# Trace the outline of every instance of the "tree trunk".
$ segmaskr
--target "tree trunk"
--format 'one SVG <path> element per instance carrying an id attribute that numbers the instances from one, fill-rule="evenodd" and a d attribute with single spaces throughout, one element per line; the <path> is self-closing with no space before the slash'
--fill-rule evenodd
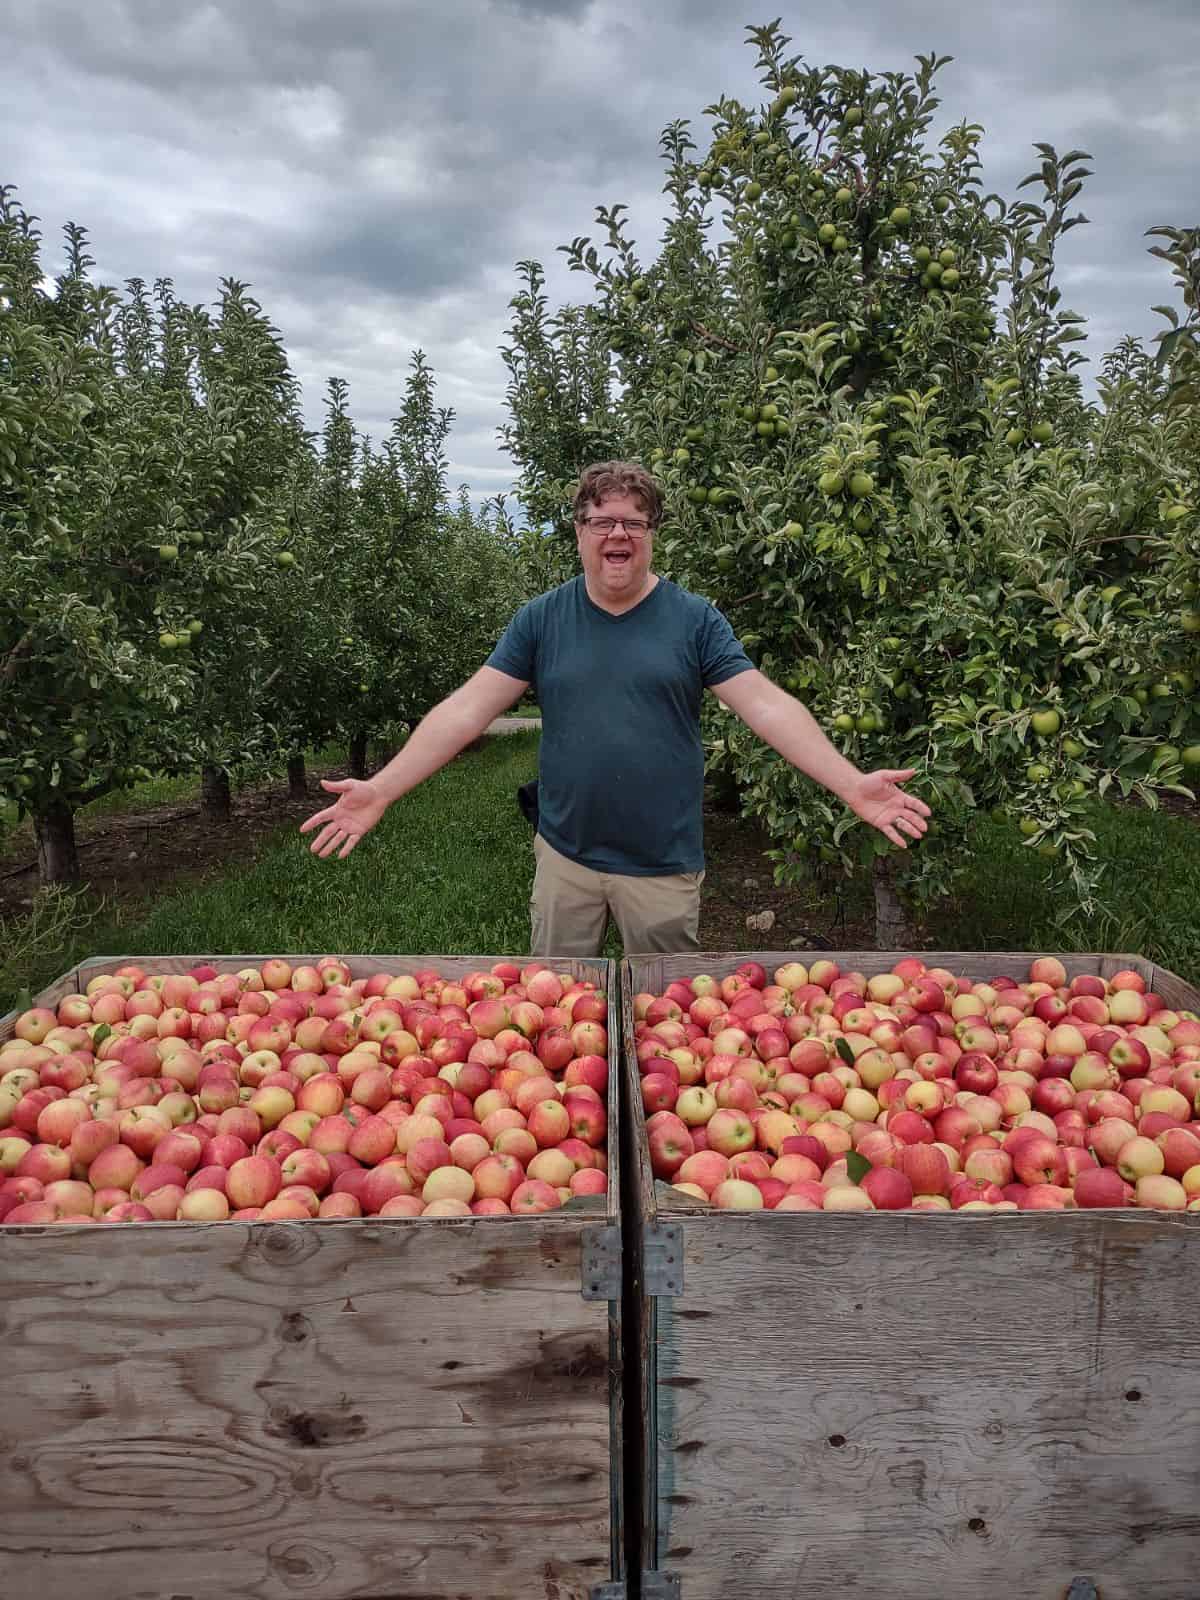
<path id="1" fill-rule="evenodd" d="M 287 774 L 289 799 L 296 800 L 304 800 L 307 794 L 305 757 L 302 752 L 289 757 L 287 763 Z"/>
<path id="2" fill-rule="evenodd" d="M 741 811 L 741 794 L 736 778 L 723 765 L 706 774 L 706 781 L 709 786 L 711 803 L 716 810 L 728 815 L 739 815 Z"/>
<path id="3" fill-rule="evenodd" d="M 882 951 L 901 951 L 912 947 L 912 933 L 907 910 L 895 886 L 893 866 L 888 857 L 876 857 L 873 868 L 873 884 L 875 903 L 875 934 L 876 948 Z"/>
<path id="4" fill-rule="evenodd" d="M 39 883 L 44 887 L 54 884 L 76 884 L 79 880 L 79 865 L 75 837 L 73 808 L 61 801 L 52 802 L 45 812 L 35 813 L 33 818 L 37 852 Z"/>
<path id="5" fill-rule="evenodd" d="M 204 765 L 201 772 L 201 811 L 205 820 L 217 822 L 229 821 L 231 817 L 231 792 L 228 772 L 216 766 Z"/>
<path id="6" fill-rule="evenodd" d="M 357 732 L 352 735 L 349 747 L 349 768 L 351 777 L 358 779 L 366 779 L 368 775 L 368 735 L 364 732 Z"/>

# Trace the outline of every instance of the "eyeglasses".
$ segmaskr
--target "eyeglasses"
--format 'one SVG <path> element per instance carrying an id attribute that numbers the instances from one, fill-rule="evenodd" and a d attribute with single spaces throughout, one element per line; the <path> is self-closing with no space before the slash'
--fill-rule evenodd
<path id="1" fill-rule="evenodd" d="M 631 539 L 643 538 L 650 531 L 651 525 L 645 520 L 633 518 L 617 518 L 606 516 L 602 517 L 581 519 L 581 525 L 588 528 L 597 535 L 603 536 L 612 532 L 617 526 L 621 526 Z"/>

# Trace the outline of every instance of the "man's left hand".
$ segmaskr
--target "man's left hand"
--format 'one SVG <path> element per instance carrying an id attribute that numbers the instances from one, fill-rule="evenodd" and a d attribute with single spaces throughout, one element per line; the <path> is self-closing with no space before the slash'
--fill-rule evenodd
<path id="1" fill-rule="evenodd" d="M 856 814 L 883 833 L 892 843 L 903 849 L 907 847 L 907 838 L 919 839 L 926 833 L 930 808 L 917 797 L 906 793 L 901 785 L 915 776 L 916 769 L 893 770 L 885 769 L 860 775 L 843 799 Z"/>

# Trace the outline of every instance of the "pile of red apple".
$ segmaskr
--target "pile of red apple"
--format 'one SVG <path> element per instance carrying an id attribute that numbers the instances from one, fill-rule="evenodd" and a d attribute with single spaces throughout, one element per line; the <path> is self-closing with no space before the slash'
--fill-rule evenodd
<path id="1" fill-rule="evenodd" d="M 26 1010 L 0 1052 L 0 1223 L 263 1220 L 369 1216 L 438 1217 L 546 1212 L 575 1196 L 606 1193 L 607 999 L 595 986 L 540 964 L 502 963 L 455 981 L 432 971 L 354 979 L 345 963 L 332 957 L 294 969 L 282 959 L 227 975 L 202 965 L 183 975 L 151 974 L 132 964 L 47 1008 Z"/>
<path id="2" fill-rule="evenodd" d="M 1054 956 L 1033 960 L 1026 981 L 1004 974 L 984 983 L 905 957 L 884 974 L 868 977 L 827 960 L 787 963 L 771 976 L 754 960 L 721 979 L 706 974 L 672 982 L 662 995 L 635 996 L 636 1046 L 653 1172 L 693 1199 L 727 1209 L 997 1211 L 1134 1206 L 1200 1212 L 1200 1018 L 1168 1008 L 1135 971 L 1071 979 Z"/>

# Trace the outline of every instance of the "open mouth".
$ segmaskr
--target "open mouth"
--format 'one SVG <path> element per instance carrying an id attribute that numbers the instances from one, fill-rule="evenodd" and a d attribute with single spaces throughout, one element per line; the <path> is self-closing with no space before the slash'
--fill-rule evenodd
<path id="1" fill-rule="evenodd" d="M 611 549 L 604 552 L 604 562 L 612 570 L 619 570 L 632 560 L 632 550 Z"/>

